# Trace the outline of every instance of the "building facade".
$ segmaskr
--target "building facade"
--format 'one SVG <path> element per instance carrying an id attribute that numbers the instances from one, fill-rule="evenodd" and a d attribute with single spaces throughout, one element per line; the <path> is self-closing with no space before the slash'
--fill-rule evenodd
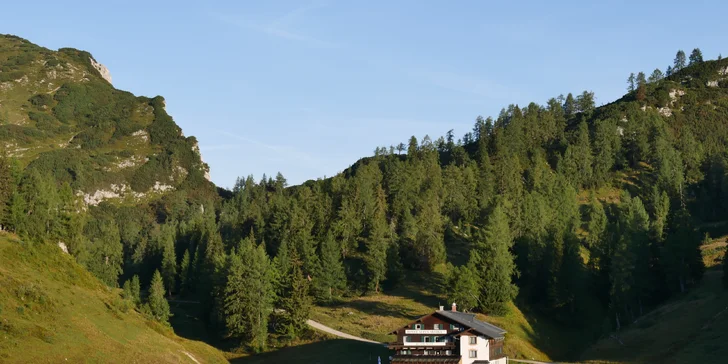
<path id="1" fill-rule="evenodd" d="M 505 330 L 485 322 L 476 319 L 474 314 L 458 312 L 454 302 L 451 310 L 446 312 L 441 305 L 439 310 L 433 313 L 422 317 L 392 332 L 397 337 L 396 341 L 388 345 L 394 352 L 391 364 L 416 364 L 420 363 L 439 364 L 506 364 L 507 360 L 502 350 Z"/>

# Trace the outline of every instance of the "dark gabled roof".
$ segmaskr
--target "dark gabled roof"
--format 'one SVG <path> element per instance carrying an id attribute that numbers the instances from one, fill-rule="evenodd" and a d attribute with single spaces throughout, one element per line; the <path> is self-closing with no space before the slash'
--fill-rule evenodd
<path id="1" fill-rule="evenodd" d="M 476 319 L 474 314 L 452 311 L 446 311 L 437 311 L 436 313 L 442 316 L 472 329 L 482 334 L 496 339 L 499 338 L 503 338 L 506 331 L 494 325 Z"/>

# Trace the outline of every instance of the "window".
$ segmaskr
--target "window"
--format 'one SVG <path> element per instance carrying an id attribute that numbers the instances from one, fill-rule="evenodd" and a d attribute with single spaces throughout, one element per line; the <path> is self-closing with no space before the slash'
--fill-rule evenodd
<path id="1" fill-rule="evenodd" d="M 403 342 L 411 342 L 411 337 L 409 336 L 404 336 L 403 338 Z"/>
<path id="2" fill-rule="evenodd" d="M 450 350 L 446 350 L 445 353 L 445 355 L 452 355 L 452 351 Z"/>
<path id="3" fill-rule="evenodd" d="M 469 358 L 477 358 L 477 350 L 469 350 Z"/>
<path id="4" fill-rule="evenodd" d="M 423 355 L 428 355 L 428 351 L 426 350 L 424 350 L 423 353 Z"/>
<path id="5" fill-rule="evenodd" d="M 444 324 L 435 324 L 434 327 L 434 329 L 439 330 L 443 330 L 444 328 Z"/>
<path id="6" fill-rule="evenodd" d="M 430 342 L 430 337 L 428 336 L 423 336 L 422 338 L 423 342 Z"/>
<path id="7" fill-rule="evenodd" d="M 459 330 L 458 326 L 454 324 L 450 324 L 450 329 L 453 330 Z"/>
<path id="8" fill-rule="evenodd" d="M 414 329 L 417 330 L 421 330 L 423 325 L 421 324 L 414 324 Z"/>
<path id="9" fill-rule="evenodd" d="M 470 336 L 469 339 L 469 343 L 472 345 L 477 344 L 477 337 L 473 336 Z"/>
<path id="10" fill-rule="evenodd" d="M 433 341 L 438 342 L 445 342 L 445 337 L 433 337 L 436 339 Z"/>

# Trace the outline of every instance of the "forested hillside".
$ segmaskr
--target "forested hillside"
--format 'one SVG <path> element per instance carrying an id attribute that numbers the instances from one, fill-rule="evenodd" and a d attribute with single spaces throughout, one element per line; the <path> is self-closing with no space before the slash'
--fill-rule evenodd
<path id="1" fill-rule="evenodd" d="M 232 191 L 218 191 L 204 179 L 205 170 L 193 137 L 185 138 L 164 110 L 162 97 L 150 99 L 118 91 L 100 77 L 88 53 L 74 50 L 49 51 L 12 36 L 0 37 L 0 97 L 0 141 L 6 150 L 0 162 L 0 220 L 5 228 L 34 239 L 64 244 L 78 261 L 108 285 L 117 287 L 138 274 L 143 290 L 158 269 L 167 295 L 201 303 L 199 318 L 213 334 L 255 352 L 303 336 L 312 305 L 330 305 L 352 296 L 384 294 L 409 282 L 429 282 L 418 278 L 442 275 L 444 296 L 462 309 L 496 315 L 507 314 L 514 300 L 550 317 L 564 327 L 581 329 L 593 338 L 631 323 L 659 304 L 698 285 L 705 269 L 699 248 L 707 233 L 721 234 L 719 221 L 727 220 L 728 60 L 704 61 L 697 48 L 687 60 L 681 51 L 664 76 L 659 70 L 630 76 L 625 97 L 597 108 L 591 91 L 552 98 L 544 104 L 510 105 L 494 118 L 477 118 L 473 129 L 457 139 L 452 131 L 434 140 L 427 136 L 389 147 L 382 147 L 334 177 L 289 187 L 283 176 L 239 179 Z"/>

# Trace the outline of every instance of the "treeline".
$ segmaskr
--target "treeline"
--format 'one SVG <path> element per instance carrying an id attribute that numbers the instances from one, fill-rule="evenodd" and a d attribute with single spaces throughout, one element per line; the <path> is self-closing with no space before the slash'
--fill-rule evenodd
<path id="1" fill-rule="evenodd" d="M 699 247 L 704 238 L 697 227 L 698 222 L 725 220 L 728 215 L 727 140 L 728 98 L 723 87 L 706 87 L 728 63 L 723 61 L 706 61 L 687 66 L 662 79 L 644 84 L 644 97 L 638 97 L 636 89 L 617 102 L 596 109 L 593 92 L 554 98 L 543 105 L 509 106 L 496 118 L 477 118 L 473 129 L 457 141 L 452 131 L 437 140 L 412 138 L 405 144 L 379 149 L 337 176 L 289 187 L 283 176 L 239 179 L 232 191 L 223 194 L 224 203 L 183 187 L 142 207 L 106 203 L 88 207 L 81 205 L 69 187 L 34 169 L 23 170 L 6 158 L 0 164 L 0 220 L 7 228 L 37 240 L 65 243 L 77 260 L 112 287 L 139 276 L 140 286 L 148 287 L 158 269 L 166 294 L 199 299 L 207 326 L 256 350 L 264 348 L 271 332 L 278 338 L 294 338 L 302 333 L 311 303 L 327 304 L 347 295 L 374 294 L 393 288 L 414 275 L 446 273 L 447 296 L 465 309 L 500 314 L 517 295 L 532 306 L 574 325 L 606 319 L 613 328 L 632 321 L 649 308 L 699 282 L 704 270 Z"/>

